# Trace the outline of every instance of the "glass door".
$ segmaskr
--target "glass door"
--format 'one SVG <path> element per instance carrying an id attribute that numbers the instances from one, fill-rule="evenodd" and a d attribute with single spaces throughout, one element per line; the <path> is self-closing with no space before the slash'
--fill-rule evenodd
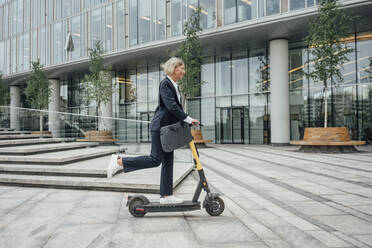
<path id="1" fill-rule="evenodd" d="M 233 138 L 232 143 L 239 144 L 243 144 L 244 142 L 244 130 L 245 124 L 244 126 L 245 113 L 244 108 L 233 108 L 232 111 L 232 136 Z"/>
<path id="2" fill-rule="evenodd" d="M 231 108 L 221 108 L 220 111 L 220 127 L 221 133 L 220 131 L 221 138 L 220 136 L 221 143 L 232 143 L 232 139 L 231 118 Z"/>

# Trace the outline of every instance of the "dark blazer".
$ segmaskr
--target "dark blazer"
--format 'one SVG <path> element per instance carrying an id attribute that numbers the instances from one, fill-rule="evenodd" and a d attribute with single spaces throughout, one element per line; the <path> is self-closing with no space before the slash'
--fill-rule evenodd
<path id="1" fill-rule="evenodd" d="M 150 131 L 160 131 L 161 127 L 173 124 L 179 121 L 183 121 L 188 115 L 184 112 L 181 104 L 178 99 L 176 90 L 171 81 L 167 77 L 161 81 L 159 89 L 159 103 L 155 111 L 155 113 L 150 125 Z"/>

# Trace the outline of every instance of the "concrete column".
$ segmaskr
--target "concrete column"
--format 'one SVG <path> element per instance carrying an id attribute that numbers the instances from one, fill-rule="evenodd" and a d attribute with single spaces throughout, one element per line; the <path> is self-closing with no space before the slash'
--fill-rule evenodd
<path id="1" fill-rule="evenodd" d="M 13 107 L 20 107 L 21 105 L 20 90 L 19 86 L 10 86 L 10 107 L 11 105 L 10 114 L 10 128 L 12 128 L 17 131 L 21 130 L 20 129 L 20 110 Z"/>
<path id="2" fill-rule="evenodd" d="M 50 111 L 54 111 L 59 112 L 60 110 L 60 83 L 59 79 L 49 79 L 49 87 L 51 91 L 51 94 L 49 100 L 48 110 Z M 61 130 L 60 129 L 60 114 L 51 112 L 49 112 L 49 129 L 52 133 L 53 138 L 59 138 Z"/>
<path id="3" fill-rule="evenodd" d="M 271 90 L 271 141 L 272 145 L 284 145 L 289 143 L 290 137 L 289 110 L 289 96 L 288 61 L 288 39 L 276 39 L 270 41 L 270 68 Z"/>

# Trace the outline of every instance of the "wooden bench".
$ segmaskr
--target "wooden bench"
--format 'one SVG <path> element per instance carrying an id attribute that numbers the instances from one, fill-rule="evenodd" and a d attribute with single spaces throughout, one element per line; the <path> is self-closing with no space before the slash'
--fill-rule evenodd
<path id="1" fill-rule="evenodd" d="M 202 134 L 201 130 L 195 129 L 193 130 L 191 130 L 192 135 L 194 139 L 194 143 L 200 147 L 201 146 L 202 146 L 206 147 L 206 143 L 210 143 L 214 141 L 212 140 L 204 140 Z"/>
<path id="2" fill-rule="evenodd" d="M 119 139 L 113 139 L 112 135 L 112 131 L 87 131 L 85 134 L 85 139 L 78 139 L 75 141 L 82 142 L 91 142 L 108 143 L 113 143 L 119 141 Z"/>
<path id="3" fill-rule="evenodd" d="M 327 128 L 305 128 L 304 139 L 301 141 L 290 141 L 290 145 L 301 145 L 300 151 L 311 152 L 317 152 L 315 151 L 324 152 L 348 152 L 357 151 L 354 145 L 365 145 L 366 141 L 359 141 L 351 140 L 349 134 L 348 128 L 344 127 L 331 127 Z"/>

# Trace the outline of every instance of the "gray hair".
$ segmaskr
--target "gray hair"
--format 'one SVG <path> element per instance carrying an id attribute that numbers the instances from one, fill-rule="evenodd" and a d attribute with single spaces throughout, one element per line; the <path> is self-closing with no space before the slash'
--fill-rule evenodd
<path id="1" fill-rule="evenodd" d="M 172 75 L 174 71 L 177 66 L 184 65 L 184 61 L 180 58 L 176 57 L 171 57 L 171 58 L 167 60 L 164 64 L 161 65 L 161 67 L 167 76 L 168 75 Z"/>

